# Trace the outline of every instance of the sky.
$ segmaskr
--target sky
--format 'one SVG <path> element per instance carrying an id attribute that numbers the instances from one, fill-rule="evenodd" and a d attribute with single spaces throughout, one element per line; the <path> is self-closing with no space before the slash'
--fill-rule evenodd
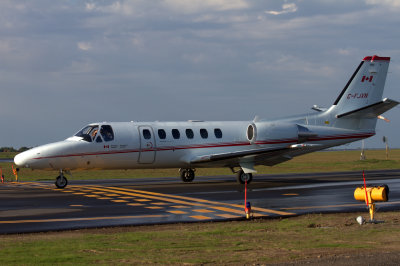
<path id="1" fill-rule="evenodd" d="M 313 105 L 328 107 L 333 103 L 362 59 L 369 55 L 390 56 L 391 60 L 384 93 L 384 97 L 400 100 L 400 0 L 305 0 L 291 1 L 233 0 L 167 0 L 71 1 L 37 0 L 33 1 L 1 0 L 0 6 L 0 146 L 31 147 L 64 139 L 74 134 L 88 123 L 102 121 L 121 121 L 252 120 L 257 114 L 260 118 L 271 119 L 310 112 Z M 365 141 L 366 148 L 383 148 L 382 136 L 387 136 L 390 147 L 400 148 L 400 107 L 396 107 L 383 115 L 392 122 L 378 121 L 376 136 Z M 359 147 L 362 143 L 358 142 L 347 147 Z"/>

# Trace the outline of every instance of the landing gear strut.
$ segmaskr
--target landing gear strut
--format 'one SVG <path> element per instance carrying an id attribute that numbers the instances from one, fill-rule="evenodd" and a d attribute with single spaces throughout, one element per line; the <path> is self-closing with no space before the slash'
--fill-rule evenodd
<path id="1" fill-rule="evenodd" d="M 57 188 L 61 189 L 66 187 L 68 183 L 68 181 L 66 177 L 64 176 L 63 171 L 64 170 L 60 170 L 60 174 L 56 179 L 55 184 Z"/>
<path id="2" fill-rule="evenodd" d="M 239 170 L 236 174 L 237 179 L 238 183 L 243 184 L 247 181 L 247 184 L 251 183 L 252 179 L 253 178 L 252 173 L 248 173 L 246 175 L 243 170 Z"/>
<path id="3" fill-rule="evenodd" d="M 191 182 L 193 181 L 195 177 L 195 173 L 194 169 L 181 169 L 179 170 L 180 172 L 180 176 L 183 182 Z"/>

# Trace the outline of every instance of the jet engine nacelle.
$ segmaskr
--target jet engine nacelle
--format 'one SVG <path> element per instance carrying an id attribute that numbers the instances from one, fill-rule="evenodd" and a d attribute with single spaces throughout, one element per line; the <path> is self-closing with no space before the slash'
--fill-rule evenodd
<path id="1" fill-rule="evenodd" d="M 299 132 L 297 124 L 284 123 L 274 122 L 257 122 L 249 125 L 247 129 L 247 136 L 248 140 L 252 143 L 259 144 L 270 144 L 297 143 L 299 136 Z"/>

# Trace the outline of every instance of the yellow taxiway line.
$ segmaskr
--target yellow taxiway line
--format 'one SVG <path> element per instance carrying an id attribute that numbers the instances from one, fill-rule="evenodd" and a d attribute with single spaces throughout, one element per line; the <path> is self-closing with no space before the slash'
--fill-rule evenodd
<path id="1" fill-rule="evenodd" d="M 203 206 L 207 206 L 208 208 L 212 208 L 216 209 L 222 207 L 215 207 L 215 205 L 221 205 L 238 208 L 243 209 L 240 211 L 235 210 L 237 209 L 226 208 L 225 211 L 242 214 L 244 213 L 244 205 L 232 204 L 207 200 L 183 196 L 172 195 L 146 191 L 130 189 L 114 187 L 108 187 L 106 188 L 114 190 L 114 192 L 119 191 L 118 193 L 133 193 L 137 196 L 152 198 L 156 198 L 161 200 L 173 202 L 183 204 L 190 205 Z M 294 213 L 256 207 L 252 207 L 252 210 L 281 215 L 294 215 Z M 196 205 L 200 203 L 204 203 L 208 205 L 201 204 L 203 205 Z M 193 201 L 196 203 L 187 202 L 189 201 Z M 97 189 L 100 188 L 101 187 L 96 187 Z M 180 199 L 176 200 L 173 199 Z"/>

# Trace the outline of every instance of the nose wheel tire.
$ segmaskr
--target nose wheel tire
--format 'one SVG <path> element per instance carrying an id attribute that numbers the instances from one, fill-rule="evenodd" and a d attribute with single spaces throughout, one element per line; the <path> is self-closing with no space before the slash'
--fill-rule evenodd
<path id="1" fill-rule="evenodd" d="M 56 180 L 55 184 L 57 188 L 61 189 L 66 187 L 68 183 L 67 179 L 62 175 L 61 175 L 57 177 Z"/>
<path id="2" fill-rule="evenodd" d="M 241 184 L 245 184 L 245 183 L 247 179 L 247 184 L 251 183 L 252 179 L 253 178 L 252 173 L 247 173 L 247 174 L 242 170 L 240 170 L 237 174 L 237 182 Z"/>
<path id="3" fill-rule="evenodd" d="M 180 176 L 183 182 L 192 182 L 194 180 L 195 176 L 194 170 L 192 169 L 181 169 L 180 172 Z"/>

